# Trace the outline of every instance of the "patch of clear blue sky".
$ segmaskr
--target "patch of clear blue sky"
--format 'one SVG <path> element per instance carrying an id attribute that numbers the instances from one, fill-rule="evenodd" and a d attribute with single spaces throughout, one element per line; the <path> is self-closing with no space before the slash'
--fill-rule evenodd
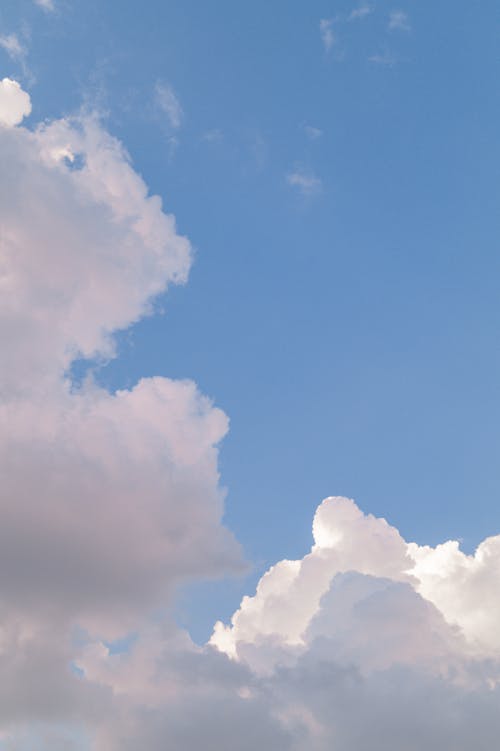
<path id="1" fill-rule="evenodd" d="M 196 246 L 196 261 L 187 287 L 172 289 L 161 303 L 166 312 L 147 319 L 120 337 L 120 356 L 98 374 L 109 388 L 131 385 L 141 376 L 156 374 L 193 379 L 231 416 L 231 429 L 221 451 L 222 483 L 228 487 L 227 520 L 259 571 L 281 557 L 300 557 L 309 546 L 312 513 L 323 496 L 342 493 L 354 497 L 364 510 L 385 516 L 409 538 L 431 543 L 450 537 L 463 538 L 466 550 L 500 528 L 500 415 L 499 194 L 498 1 L 459 2 L 455 0 L 376 2 L 362 21 L 345 21 L 357 3 L 295 0 L 253 1 L 151 0 L 145 3 L 60 0 L 56 14 L 43 13 L 26 0 L 4 3 L 0 12 L 1 33 L 31 29 L 28 63 L 33 75 L 34 120 L 72 111 L 86 98 L 108 112 L 108 127 L 126 144 L 135 165 Z M 251 582 L 199 587 L 185 596 L 178 612 L 194 633 L 201 638 L 215 618 L 229 614 Z M 175 135 L 153 100 L 156 82 L 172 84 L 185 114 Z M 298 170 L 320 179 L 323 189 L 307 197 L 286 182 L 287 174 Z M 332 19 L 336 42 L 327 55 L 320 40 L 319 19 Z M 405 11 L 412 29 L 387 29 L 391 10 Z M 5 74 L 20 74 L 21 70 L 4 55 L 1 60 Z M 303 129 L 307 124 L 323 131 L 312 140 Z"/>

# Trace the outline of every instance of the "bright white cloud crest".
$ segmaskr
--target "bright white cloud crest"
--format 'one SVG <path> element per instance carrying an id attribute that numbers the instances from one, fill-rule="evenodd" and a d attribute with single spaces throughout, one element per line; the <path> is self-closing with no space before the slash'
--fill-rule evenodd
<path id="1" fill-rule="evenodd" d="M 313 524 L 314 544 L 310 553 L 301 561 L 282 561 L 264 575 L 253 598 L 245 598 L 233 617 L 231 627 L 217 623 L 211 642 L 233 657 L 245 652 L 245 646 L 269 637 L 286 645 L 303 646 L 307 639 L 308 630 L 321 613 L 336 578 L 349 572 L 403 584 L 432 604 L 452 629 L 458 629 L 471 651 L 478 655 L 500 655 L 500 638 L 497 627 L 500 620 L 500 610 L 496 607 L 495 593 L 500 577 L 500 536 L 490 538 L 483 542 L 472 557 L 461 552 L 457 542 L 451 541 L 433 548 L 405 542 L 396 529 L 382 519 L 364 515 L 351 500 L 343 498 L 328 498 L 318 507 Z"/>
<path id="2" fill-rule="evenodd" d="M 0 126 L 11 127 L 19 124 L 25 116 L 29 115 L 31 111 L 31 101 L 27 92 L 23 91 L 18 82 L 8 78 L 4 78 L 0 83 Z"/>
<path id="3" fill-rule="evenodd" d="M 241 566 L 239 546 L 222 524 L 223 495 L 218 483 L 217 446 L 227 429 L 227 418 L 190 382 L 148 377 L 129 390 L 110 393 L 88 379 L 82 387 L 72 387 L 67 374 L 75 357 L 107 357 L 113 353 L 113 334 L 149 312 L 153 299 L 170 284 L 187 280 L 192 248 L 132 167 L 124 149 L 93 116 L 64 119 L 29 130 L 18 125 L 29 110 L 29 96 L 8 79 L 2 83 L 0 104 L 11 118 L 0 131 L 1 324 L 4 361 L 0 374 L 0 469 L 2 477 L 0 547 L 0 749 L 72 749 L 101 751 L 225 749 L 277 751 L 419 751 L 423 748 L 457 751 L 495 747 L 499 733 L 500 665 L 500 537 L 488 538 L 473 555 L 465 555 L 453 541 L 433 548 L 408 543 L 385 521 L 363 513 L 351 499 L 329 498 L 320 505 L 313 522 L 314 545 L 304 559 L 277 562 L 262 578 L 253 597 L 245 597 L 228 625 L 217 623 L 210 644 L 198 647 L 164 615 L 176 586 L 188 578 L 233 572 Z M 108 643 L 133 633 L 127 648 L 116 651 Z"/>

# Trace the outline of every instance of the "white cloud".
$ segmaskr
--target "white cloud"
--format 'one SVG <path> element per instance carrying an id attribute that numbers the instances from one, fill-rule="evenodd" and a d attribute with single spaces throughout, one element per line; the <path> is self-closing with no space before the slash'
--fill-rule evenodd
<path id="1" fill-rule="evenodd" d="M 111 356 L 114 333 L 148 312 L 151 299 L 169 284 L 185 281 L 192 258 L 188 240 L 177 234 L 173 217 L 163 213 L 160 198 L 148 196 L 145 184 L 133 170 L 121 145 L 92 116 L 49 123 L 32 132 L 20 127 L 0 130 L 0 151 L 4 199 L 0 208 L 3 253 L 0 316 L 4 356 L 9 365 L 0 376 L 2 424 L 9 426 L 0 443 L 3 491 L 11 501 L 0 531 L 0 570 L 10 574 L 0 588 L 21 603 L 40 596 L 92 620 L 99 612 L 130 611 L 158 602 L 175 579 L 195 572 L 199 564 L 215 571 L 236 556 L 234 545 L 221 527 L 222 497 L 217 485 L 216 445 L 228 428 L 225 416 L 200 395 L 193 384 L 160 378 L 141 380 L 132 390 L 109 394 L 90 383 L 73 393 L 64 375 L 75 357 Z M 18 560 L 19 549 L 30 550 L 29 566 Z M 69 569 L 76 576 L 79 586 L 65 576 Z"/>
<path id="2" fill-rule="evenodd" d="M 500 697 L 500 614 L 496 594 L 500 580 L 500 535 L 482 542 L 473 556 L 462 553 L 455 541 L 433 548 L 408 543 L 385 520 L 363 515 L 352 501 L 340 497 L 324 500 L 316 514 L 313 527 L 314 541 L 311 552 L 301 560 L 279 562 L 263 576 L 253 597 L 244 597 L 229 626 L 217 623 L 211 643 L 237 663 L 250 669 L 269 702 L 293 737 L 289 747 L 325 751 L 333 745 L 340 751 L 360 751 L 368 747 L 385 750 L 439 748 L 444 751 L 494 745 L 500 726 L 494 709 Z"/>
<path id="3" fill-rule="evenodd" d="M 19 39 L 17 35 L 12 33 L 13 34 L 4 35 L 0 36 L 0 45 L 13 60 L 22 60 L 26 55 L 26 49 Z"/>
<path id="4" fill-rule="evenodd" d="M 110 690 L 117 699 L 107 718 L 97 719 L 99 751 L 145 748 L 159 751 L 167 742 L 186 751 L 204 746 L 322 751 L 362 751 L 367 748 L 388 751 L 435 749 L 450 751 L 495 747 L 500 725 L 497 706 L 500 698 L 500 639 L 494 629 L 500 621 L 495 595 L 500 577 L 500 538 L 490 538 L 471 557 L 459 552 L 456 544 L 427 548 L 408 544 L 388 522 L 362 513 L 351 500 L 331 497 L 322 503 L 314 518 L 312 551 L 301 560 L 279 562 L 260 580 L 255 596 L 244 598 L 229 627 L 218 624 L 211 642 L 220 653 L 194 646 L 184 633 L 171 629 L 145 631 L 128 654 L 114 655 L 102 644 L 87 644 L 77 661 L 89 682 L 103 691 Z M 477 624 L 488 620 L 488 639 L 478 638 Z"/>
<path id="5" fill-rule="evenodd" d="M 160 197 L 150 196 L 120 143 L 106 132 L 96 117 L 84 116 L 47 123 L 31 131 L 22 126 L 0 128 L 0 218 L 2 253 L 0 268 L 0 329 L 5 367 L 0 372 L 0 469 L 2 480 L 0 503 L 0 671 L 5 679 L 0 688 L 0 733 L 15 725 L 22 734 L 38 722 L 73 722 L 76 716 L 94 722 L 109 698 L 68 671 L 75 649 L 70 637 L 76 627 L 101 638 L 113 639 L 145 623 L 152 611 L 167 606 L 174 587 L 188 578 L 233 571 L 241 567 L 240 548 L 222 524 L 223 493 L 218 484 L 217 445 L 227 430 L 227 418 L 188 381 L 174 381 L 161 377 L 144 379 L 131 389 L 108 393 L 91 380 L 74 390 L 66 375 L 75 357 L 109 357 L 113 354 L 113 334 L 149 312 L 152 299 L 170 284 L 184 282 L 191 264 L 191 244 L 177 232 L 173 216 L 164 213 Z M 0 113 L 6 125 L 15 126 L 29 110 L 29 98 L 16 83 L 7 79 L 0 85 Z"/>
<path id="6" fill-rule="evenodd" d="M 234 615 L 229 627 L 217 623 L 212 642 L 229 655 L 247 654 L 247 645 L 254 645 L 271 637 L 275 645 L 303 647 L 313 626 L 316 634 L 333 627 L 323 613 L 328 597 L 338 600 L 339 594 L 347 585 L 352 591 L 353 582 L 337 578 L 350 571 L 373 580 L 404 584 L 407 591 L 413 590 L 417 596 L 416 602 L 424 598 L 447 626 L 450 644 L 459 636 L 459 648 L 481 657 L 500 657 L 500 605 L 496 605 L 494 593 L 500 579 L 500 536 L 489 538 L 480 545 L 473 556 L 460 551 L 458 542 L 450 541 L 434 548 L 408 543 L 385 520 L 364 515 L 352 501 L 344 498 L 328 498 L 318 508 L 313 524 L 314 544 L 310 553 L 302 560 L 281 562 L 270 569 L 260 581 L 255 596 L 244 599 L 239 610 Z M 389 585 L 374 582 L 374 586 L 384 588 Z"/>
<path id="7" fill-rule="evenodd" d="M 335 43 L 336 39 L 333 27 L 334 19 L 320 19 L 320 33 L 322 42 L 325 49 L 328 53 L 331 50 Z"/>
<path id="8" fill-rule="evenodd" d="M 155 89 L 156 102 L 161 111 L 167 116 L 168 123 L 171 128 L 175 130 L 179 129 L 181 125 L 183 117 L 183 111 L 178 98 L 172 86 L 167 83 L 158 82 Z"/>
<path id="9" fill-rule="evenodd" d="M 24 117 L 30 114 L 31 110 L 31 101 L 29 95 L 20 86 L 16 81 L 5 77 L 0 83 L 0 126 L 9 127 L 17 125 L 22 121 Z"/>
<path id="10" fill-rule="evenodd" d="M 348 20 L 351 21 L 361 20 L 365 18 L 373 12 L 373 8 L 367 4 L 363 4 L 357 8 L 352 10 L 348 17 Z"/>
<path id="11" fill-rule="evenodd" d="M 322 190 L 322 182 L 313 172 L 306 170 L 298 169 L 287 174 L 286 179 L 289 185 L 295 188 L 305 196 L 310 196 L 316 194 Z"/>
<path id="12" fill-rule="evenodd" d="M 399 10 L 393 10 L 389 15 L 389 22 L 388 26 L 389 30 L 411 31 L 411 27 L 407 13 L 403 11 Z"/>

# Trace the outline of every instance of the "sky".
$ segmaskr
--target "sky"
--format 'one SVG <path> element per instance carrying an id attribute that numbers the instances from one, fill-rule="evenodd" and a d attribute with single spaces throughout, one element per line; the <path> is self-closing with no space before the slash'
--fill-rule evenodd
<path id="1" fill-rule="evenodd" d="M 492 748 L 498 735 L 500 532 L 500 422 L 499 189 L 498 4 L 494 2 L 289 1 L 247 3 L 149 0 L 140 7 L 128 0 L 5 0 L 0 7 L 0 328 L 1 332 L 0 651 L 0 751 L 27 751 L 227 748 L 301 751 L 435 748 Z"/>

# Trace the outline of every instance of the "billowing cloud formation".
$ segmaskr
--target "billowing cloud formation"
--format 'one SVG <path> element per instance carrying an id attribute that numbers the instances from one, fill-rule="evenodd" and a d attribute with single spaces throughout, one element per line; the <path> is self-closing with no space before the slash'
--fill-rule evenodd
<path id="1" fill-rule="evenodd" d="M 364 515 L 352 500 L 331 497 L 321 504 L 313 521 L 314 546 L 302 560 L 280 562 L 263 575 L 254 597 L 244 598 L 229 627 L 217 624 L 211 643 L 217 649 L 195 647 L 181 632 L 153 629 L 143 633 L 129 653 L 114 655 L 101 643 L 88 644 L 77 660 L 87 680 L 109 696 L 109 718 L 97 720 L 98 751 L 143 748 L 160 751 L 168 741 L 170 749 L 189 751 L 202 747 L 303 751 L 350 751 L 437 748 L 448 751 L 493 747 L 500 728 L 497 708 L 500 697 L 500 644 L 484 639 L 484 624 L 488 618 L 492 635 L 499 620 L 494 601 L 499 579 L 497 546 L 500 538 L 485 540 L 473 557 L 462 554 L 453 542 L 433 549 L 409 544 L 385 520 Z M 474 590 L 483 606 L 476 610 L 470 598 Z"/>
<path id="2" fill-rule="evenodd" d="M 19 124 L 25 116 L 29 115 L 31 111 L 31 101 L 29 95 L 24 91 L 16 81 L 5 77 L 0 83 L 0 127 L 11 127 Z"/>
<path id="3" fill-rule="evenodd" d="M 345 580 L 352 587 L 352 579 L 342 579 L 351 571 L 363 577 L 398 585 L 397 592 L 414 592 L 415 601 L 429 603 L 451 630 L 460 634 L 471 653 L 485 657 L 500 654 L 500 611 L 495 594 L 500 580 L 500 536 L 488 538 L 477 549 L 474 555 L 465 555 L 454 540 L 433 548 L 405 542 L 396 529 L 383 520 L 362 513 L 352 500 L 341 498 L 329 498 L 322 503 L 316 513 L 313 526 L 314 545 L 307 557 L 298 561 L 282 561 L 270 569 L 261 580 L 254 597 L 244 599 L 229 628 L 218 623 L 211 641 L 221 650 L 234 657 L 246 653 L 246 645 L 250 645 L 250 655 L 254 645 L 269 638 L 283 647 L 303 647 L 309 628 L 318 629 L 318 622 L 328 623 L 324 616 L 325 603 L 338 596 L 331 593 L 345 589 Z"/>
<path id="4" fill-rule="evenodd" d="M 95 117 L 81 116 L 25 130 L 18 115 L 0 131 L 1 325 L 4 361 L 0 374 L 0 676 L 0 748 L 10 751 L 48 750 L 97 751 L 194 751 L 203 748 L 275 751 L 419 751 L 423 748 L 457 751 L 495 747 L 500 733 L 500 611 L 497 594 L 500 577 L 500 537 L 487 538 L 473 555 L 465 555 L 454 541 L 433 548 L 406 542 L 386 521 L 364 514 L 351 499 L 329 498 L 320 505 L 313 522 L 313 548 L 303 559 L 279 562 L 263 576 L 253 597 L 245 597 L 228 626 L 218 622 L 209 644 L 197 647 L 172 621 L 167 609 L 175 587 L 188 578 L 234 571 L 241 565 L 238 546 L 221 523 L 224 502 L 218 482 L 217 446 L 227 429 L 227 418 L 189 382 L 158 377 L 141 380 L 134 388 L 110 393 L 89 379 L 77 388 L 67 375 L 75 358 L 112 356 L 114 333 L 149 312 L 153 296 L 188 277 L 192 248 L 131 166 L 125 151 Z"/>
<path id="5" fill-rule="evenodd" d="M 70 670 L 74 630 L 112 640 L 141 625 L 155 609 L 164 608 L 175 585 L 189 577 L 230 571 L 241 566 L 238 545 L 221 524 L 224 497 L 218 485 L 217 445 L 227 430 L 227 418 L 190 383 L 159 378 L 142 379 L 133 389 L 109 393 L 88 379 L 81 388 L 73 388 L 67 373 L 75 357 L 107 357 L 113 353 L 113 334 L 149 312 L 152 299 L 171 283 L 185 282 L 192 259 L 189 241 L 177 233 L 173 217 L 163 212 L 160 198 L 149 195 L 142 179 L 135 173 L 122 146 L 106 132 L 96 117 L 85 116 L 48 123 L 32 131 L 16 125 L 29 110 L 29 99 L 16 82 L 2 81 L 0 107 L 8 128 L 0 128 L 0 225 L 1 231 L 0 312 L 3 364 L 0 374 L 0 471 L 3 478 L 0 499 L 0 663 L 6 695 L 0 695 L 2 724 L 64 718 L 86 706 L 99 706 Z"/>

